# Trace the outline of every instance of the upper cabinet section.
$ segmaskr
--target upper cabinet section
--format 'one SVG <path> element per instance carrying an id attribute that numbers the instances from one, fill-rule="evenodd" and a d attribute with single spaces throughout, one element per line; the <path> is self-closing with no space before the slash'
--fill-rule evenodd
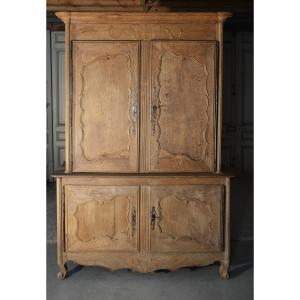
<path id="1" fill-rule="evenodd" d="M 138 171 L 137 151 L 138 143 L 138 91 L 139 43 L 135 42 L 73 42 L 73 73 L 74 109 L 73 131 L 74 159 L 74 171 L 134 172 Z"/>
<path id="2" fill-rule="evenodd" d="M 216 74 L 215 70 L 216 42 L 159 41 L 151 43 L 151 122 L 151 130 L 150 153 L 150 171 L 190 171 L 209 172 L 214 170 L 215 160 L 215 151 L 214 147 L 215 135 L 215 92 Z"/>
<path id="3" fill-rule="evenodd" d="M 194 13 L 84 12 L 60 12 L 56 15 L 65 22 L 65 61 L 66 71 L 65 94 L 66 161 L 66 172 L 139 172 L 143 173 L 156 172 L 219 172 L 221 159 L 222 63 L 223 23 L 230 13 L 221 12 L 207 13 Z"/>

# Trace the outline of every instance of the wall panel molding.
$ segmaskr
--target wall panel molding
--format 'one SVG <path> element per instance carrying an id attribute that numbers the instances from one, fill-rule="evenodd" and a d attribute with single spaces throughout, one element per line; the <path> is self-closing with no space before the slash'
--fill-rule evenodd
<path id="1" fill-rule="evenodd" d="M 52 126 L 53 134 L 53 170 L 54 172 L 63 170 L 65 162 L 65 135 L 64 120 L 65 116 L 64 109 L 65 85 L 65 61 L 64 38 L 64 32 L 55 32 L 51 32 L 51 53 L 52 89 L 52 100 L 53 122 Z"/>
<path id="2" fill-rule="evenodd" d="M 253 174 L 253 32 L 227 32 L 224 36 L 224 59 L 223 108 L 222 151 L 223 152 L 222 159 L 223 170 L 233 170 L 237 175 L 250 178 Z"/>

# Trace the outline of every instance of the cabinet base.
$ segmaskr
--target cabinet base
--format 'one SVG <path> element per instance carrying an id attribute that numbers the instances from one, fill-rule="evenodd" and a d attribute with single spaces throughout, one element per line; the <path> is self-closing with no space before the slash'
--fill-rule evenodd
<path id="1" fill-rule="evenodd" d="M 68 269 L 67 268 L 66 264 L 61 265 L 63 266 L 59 266 L 59 271 L 57 275 L 57 278 L 61 280 L 65 278 L 67 274 Z"/>
<path id="2" fill-rule="evenodd" d="M 226 280 L 229 279 L 229 274 L 228 270 L 229 268 L 229 264 L 224 262 L 221 262 L 221 264 L 219 268 L 219 273 L 221 278 Z"/>
<path id="3" fill-rule="evenodd" d="M 161 269 L 173 271 L 185 267 L 198 267 L 209 265 L 217 262 L 221 263 L 219 270 L 220 275 L 222 279 L 229 279 L 228 270 L 229 264 L 224 262 L 224 252 L 221 253 L 208 253 L 170 254 L 144 255 L 132 253 L 133 254 L 91 253 L 71 253 L 65 254 L 67 261 L 72 261 L 81 265 L 88 266 L 97 266 L 104 267 L 112 271 L 120 269 L 129 269 L 135 272 L 146 273 L 153 272 Z M 60 266 L 60 270 L 58 274 L 58 279 L 64 279 L 67 274 L 67 268 L 65 263 L 63 266 Z"/>

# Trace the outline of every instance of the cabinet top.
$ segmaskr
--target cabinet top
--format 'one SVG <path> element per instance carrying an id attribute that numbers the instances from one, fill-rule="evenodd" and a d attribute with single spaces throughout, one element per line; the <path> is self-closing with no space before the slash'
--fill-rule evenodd
<path id="1" fill-rule="evenodd" d="M 54 178 L 61 177 L 87 177 L 110 178 L 138 178 L 179 178 L 181 177 L 186 178 L 190 177 L 201 178 L 230 178 L 235 177 L 235 174 L 231 172 L 219 173 L 197 173 L 193 172 L 187 173 L 102 173 L 80 172 L 72 173 L 56 172 L 50 176 Z"/>
<path id="2" fill-rule="evenodd" d="M 140 12 L 75 12 L 57 12 L 56 14 L 65 24 L 76 23 L 134 23 L 138 24 L 159 23 L 209 23 L 211 24 L 222 23 L 228 18 L 233 15 L 229 12 L 151 12 L 148 13 Z"/>

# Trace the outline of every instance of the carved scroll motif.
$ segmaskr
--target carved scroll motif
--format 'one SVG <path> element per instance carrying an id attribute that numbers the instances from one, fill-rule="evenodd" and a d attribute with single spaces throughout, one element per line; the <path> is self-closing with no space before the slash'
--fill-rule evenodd
<path id="1" fill-rule="evenodd" d="M 158 206 L 159 216 L 157 225 L 161 233 L 166 235 L 174 241 L 183 241 L 188 240 L 203 244 L 212 245 L 214 244 L 213 234 L 213 229 L 212 225 L 215 215 L 211 204 L 202 199 L 210 195 L 204 193 L 200 198 L 195 198 L 187 199 L 186 197 L 180 198 L 174 195 L 166 196 L 162 197 L 158 202 Z"/>
<path id="2" fill-rule="evenodd" d="M 152 115 L 151 119 L 152 129 L 152 135 L 155 136 L 158 148 L 158 159 L 166 158 L 177 161 L 187 160 L 194 161 L 203 161 L 208 153 L 208 149 L 207 132 L 209 121 L 208 109 L 209 105 L 209 94 L 207 84 L 209 74 L 207 64 L 200 61 L 195 57 L 182 54 L 169 49 L 164 49 L 161 54 L 157 68 L 157 73 L 152 89 Z M 170 139 L 168 135 L 172 132 L 184 135 L 182 138 L 188 140 L 184 142 L 178 143 L 176 139 Z M 181 110 L 190 115 L 190 120 L 176 120 L 172 119 L 175 114 L 178 117 Z M 193 121 L 192 128 L 188 121 Z"/>
<path id="3" fill-rule="evenodd" d="M 82 66 L 80 74 L 82 86 L 80 96 L 80 123 L 81 135 L 80 146 L 83 158 L 88 161 L 101 161 L 106 159 L 119 158 L 128 158 L 129 156 L 131 143 L 133 142 L 133 136 L 136 135 L 138 101 L 137 100 L 137 92 L 136 83 L 133 77 L 130 55 L 122 50 L 119 54 L 99 56 L 90 61 Z M 108 118 L 116 118 L 116 113 L 109 111 L 105 111 L 107 106 L 111 105 L 110 101 L 118 101 L 118 97 L 109 99 L 109 95 L 114 93 L 106 89 L 107 84 L 104 80 L 111 80 L 110 78 L 106 78 L 103 70 L 111 70 L 114 76 L 126 83 L 127 79 L 127 90 L 118 92 L 123 95 L 127 92 L 131 100 L 129 105 L 128 116 L 129 128 L 128 137 L 120 134 L 122 133 L 118 120 L 112 120 Z M 102 136 L 95 136 L 95 132 L 89 134 L 89 142 L 94 138 L 93 144 L 98 141 L 100 145 L 95 147 L 86 147 L 87 139 L 87 131 L 90 130 L 90 132 L 96 131 L 97 127 L 105 129 L 108 123 L 114 129 L 113 133 L 118 143 L 109 143 L 110 136 L 107 134 Z M 89 98 L 89 94 L 98 96 L 99 101 L 96 102 L 97 107 L 90 108 L 87 115 L 86 106 L 94 101 L 94 97 Z M 97 123 L 91 123 L 91 118 Z M 114 67 L 118 64 L 119 68 Z M 92 124 L 93 128 L 88 126 Z"/>
<path id="4" fill-rule="evenodd" d="M 75 234 L 76 238 L 82 242 L 87 242 L 105 239 L 116 240 L 123 236 L 129 236 L 130 223 L 130 218 L 129 214 L 130 210 L 130 200 L 125 196 L 119 195 L 109 199 L 105 199 L 105 197 L 98 195 L 99 200 L 92 200 L 78 205 L 74 214 L 74 217 L 76 221 L 76 229 Z"/>

